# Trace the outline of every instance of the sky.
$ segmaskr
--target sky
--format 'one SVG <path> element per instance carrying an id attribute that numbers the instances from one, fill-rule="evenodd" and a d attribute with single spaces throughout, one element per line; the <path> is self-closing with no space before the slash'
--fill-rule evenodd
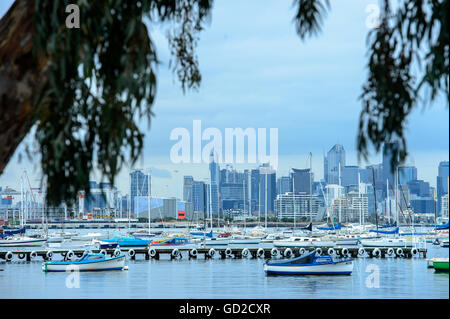
<path id="1" fill-rule="evenodd" d="M 152 196 L 182 196 L 182 175 L 191 175 L 197 180 L 208 179 L 208 164 L 172 163 L 169 153 L 177 141 L 170 140 L 170 133 L 177 128 L 184 128 L 193 135 L 193 120 L 200 120 L 203 129 L 216 127 L 224 136 L 225 128 L 267 128 L 278 128 L 278 176 L 286 175 L 291 167 L 309 168 L 309 152 L 312 152 L 312 167 L 316 180 L 323 178 L 323 155 L 336 143 L 342 144 L 346 151 L 346 165 L 357 165 L 356 139 L 361 103 L 358 99 L 366 76 L 366 37 L 369 30 L 367 23 L 371 13 L 365 10 L 376 0 L 342 0 L 332 3 L 331 11 L 325 20 L 321 34 L 302 42 L 296 34 L 293 19 L 295 11 L 291 1 L 214 1 L 211 21 L 201 33 L 197 50 L 202 80 L 199 90 L 183 93 L 175 75 L 169 69 L 170 52 L 167 43 L 165 26 L 151 26 L 151 36 L 156 45 L 158 57 L 162 62 L 157 69 L 158 87 L 150 130 L 145 119 L 139 125 L 146 134 L 143 156 L 134 168 L 152 168 Z M 418 167 L 418 177 L 435 186 L 438 163 L 448 159 L 449 131 L 448 109 L 444 97 L 431 105 L 417 108 L 408 119 L 406 134 L 410 156 L 407 163 Z M 21 145 L 0 178 L 0 186 L 20 188 L 20 173 L 25 167 L 33 182 L 39 184 L 39 163 L 35 160 L 18 162 L 18 154 L 24 149 Z M 124 167 L 117 177 L 117 186 L 124 194 L 128 192 L 128 167 Z M 368 162 L 358 163 L 362 166 L 381 162 L 381 154 L 372 154 Z M 0 1 L 0 17 L 4 14 L 12 1 Z M 237 169 L 257 167 L 257 164 L 238 164 Z M 32 144 L 32 135 L 25 141 Z M 99 178 L 95 173 L 93 179 Z"/>

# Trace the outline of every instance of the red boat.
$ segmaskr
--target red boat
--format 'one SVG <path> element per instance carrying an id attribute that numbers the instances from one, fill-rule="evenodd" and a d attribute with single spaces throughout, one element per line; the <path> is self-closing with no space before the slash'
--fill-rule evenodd
<path id="1" fill-rule="evenodd" d="M 233 234 L 229 233 L 222 233 L 217 237 L 222 238 L 226 238 L 231 236 Z"/>

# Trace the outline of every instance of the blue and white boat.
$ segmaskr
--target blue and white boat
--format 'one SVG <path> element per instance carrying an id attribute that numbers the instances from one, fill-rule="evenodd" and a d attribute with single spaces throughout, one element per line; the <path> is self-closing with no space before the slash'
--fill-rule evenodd
<path id="1" fill-rule="evenodd" d="M 317 256 L 316 249 L 314 251 L 306 255 L 286 260 L 276 261 L 270 261 L 264 264 L 264 270 L 267 275 L 350 275 L 353 270 L 353 258 L 336 261 L 329 255 Z"/>
<path id="2" fill-rule="evenodd" d="M 125 260 L 126 256 L 122 255 L 115 257 L 107 257 L 102 254 L 84 254 L 81 258 L 75 261 L 58 261 L 44 262 L 42 265 L 42 270 L 45 272 L 54 272 L 77 271 L 93 271 L 116 270 L 123 270 L 125 267 Z"/>
<path id="3" fill-rule="evenodd" d="M 145 247 L 149 245 L 152 241 L 153 240 L 146 240 L 139 238 L 132 238 L 126 237 L 119 235 L 115 235 L 110 239 L 101 241 L 104 243 L 116 243 L 121 247 Z"/>

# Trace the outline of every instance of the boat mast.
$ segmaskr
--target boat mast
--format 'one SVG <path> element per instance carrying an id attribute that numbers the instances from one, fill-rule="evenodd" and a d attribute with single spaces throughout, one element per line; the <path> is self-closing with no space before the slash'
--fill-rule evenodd
<path id="1" fill-rule="evenodd" d="M 341 165 L 339 161 L 338 174 L 339 174 L 338 177 L 339 188 L 338 189 L 338 201 L 339 205 L 338 220 L 339 224 L 341 221 L 341 196 L 340 192 L 341 188 Z"/>
<path id="2" fill-rule="evenodd" d="M 310 223 L 312 223 L 312 152 L 310 152 L 310 171 L 309 173 L 310 181 L 309 185 L 310 187 L 309 206 L 310 214 Z"/>
<path id="3" fill-rule="evenodd" d="M 151 230 L 151 189 L 150 185 L 151 179 L 150 181 L 151 170 L 148 171 L 147 179 L 148 187 L 147 192 L 148 194 L 147 198 L 148 212 L 148 232 L 150 236 Z"/>
<path id="4" fill-rule="evenodd" d="M 267 181 L 268 171 L 267 171 L 265 175 L 266 175 L 265 188 L 265 228 L 267 231 L 267 222 L 268 206 L 267 190 L 268 188 Z"/>
<path id="5" fill-rule="evenodd" d="M 359 207 L 359 217 L 360 227 L 362 224 L 361 222 L 362 218 L 362 204 L 361 200 L 360 183 L 360 174 L 358 169 L 358 191 Z"/>
<path id="6" fill-rule="evenodd" d="M 23 181 L 23 174 L 21 177 L 21 207 L 20 211 L 19 216 L 23 216 L 24 208 L 24 198 Z M 22 224 L 21 227 L 23 226 Z"/>
<path id="7" fill-rule="evenodd" d="M 211 202 L 212 196 L 212 180 L 210 177 L 210 184 L 209 182 L 210 186 L 209 196 L 210 210 L 210 223 L 211 229 L 213 228 L 213 224 L 212 211 L 212 200 Z M 206 229 L 205 230 L 206 232 Z"/>
<path id="8" fill-rule="evenodd" d="M 378 232 L 378 219 L 377 214 L 378 216 L 377 210 L 377 206 L 376 193 L 375 178 L 374 169 L 372 165 L 371 169 L 372 168 L 373 181 L 374 195 L 375 212 L 376 224 L 376 228 Z"/>
<path id="9" fill-rule="evenodd" d="M 387 197 L 387 206 L 386 206 L 388 214 L 388 223 L 391 223 L 390 212 L 390 205 L 389 188 L 389 179 L 385 180 L 387 181 L 386 187 Z"/>
<path id="10" fill-rule="evenodd" d="M 294 217 L 294 226 L 293 230 L 295 231 L 296 223 L 296 208 L 295 191 L 295 175 L 294 173 L 292 178 L 293 188 L 293 201 Z"/>
<path id="11" fill-rule="evenodd" d="M 396 217 L 397 225 L 400 226 L 399 216 L 398 207 L 398 184 L 397 175 L 396 173 L 394 177 L 394 181 L 395 203 L 395 213 Z"/>

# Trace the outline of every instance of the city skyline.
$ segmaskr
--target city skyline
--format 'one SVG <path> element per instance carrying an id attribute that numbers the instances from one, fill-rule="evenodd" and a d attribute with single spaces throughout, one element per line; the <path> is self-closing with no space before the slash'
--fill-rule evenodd
<path id="1" fill-rule="evenodd" d="M 152 194 L 159 197 L 172 197 L 183 198 L 183 176 L 190 175 L 201 181 L 209 181 L 210 177 L 209 164 L 204 163 L 198 164 L 164 164 L 156 166 L 151 166 L 154 162 L 149 165 L 135 165 L 134 169 L 142 169 L 147 170 L 150 168 L 152 172 Z M 304 154 L 303 161 L 297 159 L 301 156 L 281 156 L 280 161 L 279 168 L 276 172 L 277 178 L 283 176 L 288 176 L 289 172 L 292 168 L 303 169 L 309 169 L 309 154 Z M 417 167 L 417 179 L 429 182 L 430 186 L 436 187 L 436 178 L 438 174 L 439 162 L 448 161 L 448 159 L 436 160 L 435 166 L 428 164 L 425 168 L 406 162 L 406 166 L 411 165 Z M 20 189 L 20 179 L 15 177 L 21 175 L 23 166 L 16 165 L 15 171 L 6 171 L 0 178 L 0 186 Z M 313 154 L 312 161 L 312 170 L 315 181 L 324 180 L 324 157 Z M 129 171 L 123 168 L 121 172 L 116 178 L 116 182 L 115 187 L 124 194 L 129 194 Z M 33 187 L 39 187 L 40 183 L 35 171 L 32 171 L 29 166 L 27 172 L 30 177 L 30 181 Z M 232 165 L 236 170 L 253 169 L 257 168 L 260 164 L 234 164 Z M 382 156 L 380 152 L 378 161 L 375 161 L 369 164 L 359 165 L 360 169 L 370 165 L 382 164 Z M 346 166 L 358 165 L 359 164 L 348 160 L 348 154 L 346 149 Z M 100 182 L 99 176 L 92 176 L 91 180 Z M 222 166 L 226 164 L 221 163 Z"/>

